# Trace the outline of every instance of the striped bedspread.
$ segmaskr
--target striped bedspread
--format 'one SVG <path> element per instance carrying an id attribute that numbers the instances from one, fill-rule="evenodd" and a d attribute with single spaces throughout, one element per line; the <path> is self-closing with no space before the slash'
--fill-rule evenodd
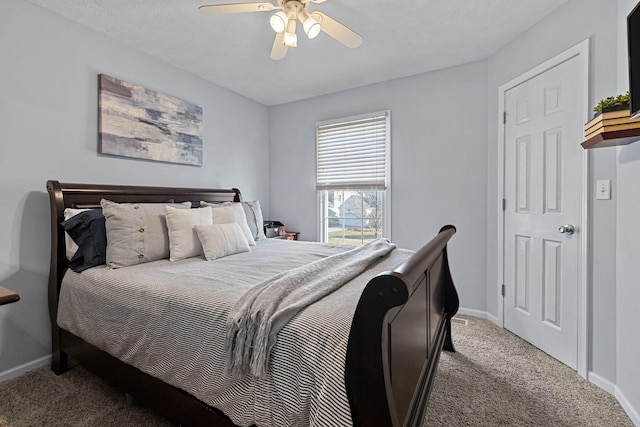
<path id="1" fill-rule="evenodd" d="M 153 376 L 182 389 L 223 412 L 236 424 L 242 426 L 351 426 L 352 422 L 344 382 L 345 354 L 351 322 L 360 293 L 369 280 L 380 272 L 393 269 L 411 255 L 412 251 L 396 249 L 374 266 L 336 291 L 304 309 L 281 330 L 271 353 L 268 372 L 265 378 L 245 377 L 238 379 L 225 375 L 225 325 L 230 311 L 238 299 L 251 287 L 283 271 L 301 266 L 346 250 L 348 248 L 309 242 L 295 242 L 270 239 L 261 241 L 251 252 L 237 254 L 209 262 L 196 258 L 175 262 L 164 260 L 113 270 L 103 267 L 92 268 L 81 273 L 67 272 L 61 290 L 58 315 L 59 325 L 105 351 Z"/>

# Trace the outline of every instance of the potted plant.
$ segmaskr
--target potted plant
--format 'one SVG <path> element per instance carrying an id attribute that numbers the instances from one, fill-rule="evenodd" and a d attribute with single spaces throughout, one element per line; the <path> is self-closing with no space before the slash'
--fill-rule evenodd
<path id="1" fill-rule="evenodd" d="M 601 100 L 597 103 L 593 110 L 595 113 L 594 118 L 600 114 L 606 112 L 614 111 L 618 111 L 626 109 L 629 109 L 630 98 L 629 91 L 625 94 L 621 94 L 616 96 L 612 96 Z"/>

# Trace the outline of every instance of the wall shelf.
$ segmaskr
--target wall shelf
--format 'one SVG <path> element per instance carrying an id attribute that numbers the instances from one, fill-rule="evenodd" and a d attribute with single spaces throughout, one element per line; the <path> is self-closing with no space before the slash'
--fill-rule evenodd
<path id="1" fill-rule="evenodd" d="M 635 129 L 619 130 L 599 133 L 590 137 L 580 144 L 586 149 L 626 145 L 634 142 L 640 140 L 640 128 Z"/>

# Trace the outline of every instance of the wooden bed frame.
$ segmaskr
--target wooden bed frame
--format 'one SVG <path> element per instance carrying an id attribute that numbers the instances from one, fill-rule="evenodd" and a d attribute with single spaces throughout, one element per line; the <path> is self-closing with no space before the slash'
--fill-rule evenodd
<path id="1" fill-rule="evenodd" d="M 456 231 L 454 226 L 444 226 L 439 234 L 394 271 L 380 274 L 370 281 L 361 295 L 353 320 L 347 348 L 345 378 L 354 426 L 420 426 L 423 420 L 441 349 L 453 351 L 450 322 L 458 307 L 458 296 L 449 271 L 446 244 Z M 60 225 L 65 208 L 98 208 L 102 198 L 120 202 L 162 202 L 172 199 L 176 202 L 205 200 L 213 202 L 242 201 L 239 189 L 208 189 L 72 184 L 49 180 L 47 184 L 51 210 L 51 254 L 49 284 L 49 308 L 52 332 L 52 369 L 57 375 L 66 372 L 69 357 L 130 395 L 138 402 L 153 409 L 169 419 L 182 425 L 235 426 L 224 414 L 184 392 L 124 363 L 58 326 L 56 321 L 59 293 L 62 279 L 67 267 L 63 229 Z"/>

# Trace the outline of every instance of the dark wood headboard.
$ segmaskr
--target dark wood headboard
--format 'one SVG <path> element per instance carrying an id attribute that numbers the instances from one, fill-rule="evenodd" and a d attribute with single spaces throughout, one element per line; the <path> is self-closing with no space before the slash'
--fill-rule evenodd
<path id="1" fill-rule="evenodd" d="M 107 199 L 115 202 L 124 203 L 130 202 L 145 203 L 165 202 L 171 199 L 176 203 L 188 201 L 198 202 L 202 201 L 213 202 L 242 201 L 240 190 L 235 188 L 229 189 L 217 189 L 139 186 L 105 185 L 62 183 L 55 180 L 49 180 L 46 185 L 50 200 L 51 218 L 51 254 L 48 293 L 49 310 L 52 326 L 56 325 L 58 295 L 62 278 L 66 270 L 68 262 L 66 258 L 64 232 L 60 224 L 64 219 L 64 209 L 69 208 L 95 208 L 100 207 L 100 200 Z M 55 358 L 59 339 L 54 332 L 52 337 L 53 343 L 53 357 Z"/>

